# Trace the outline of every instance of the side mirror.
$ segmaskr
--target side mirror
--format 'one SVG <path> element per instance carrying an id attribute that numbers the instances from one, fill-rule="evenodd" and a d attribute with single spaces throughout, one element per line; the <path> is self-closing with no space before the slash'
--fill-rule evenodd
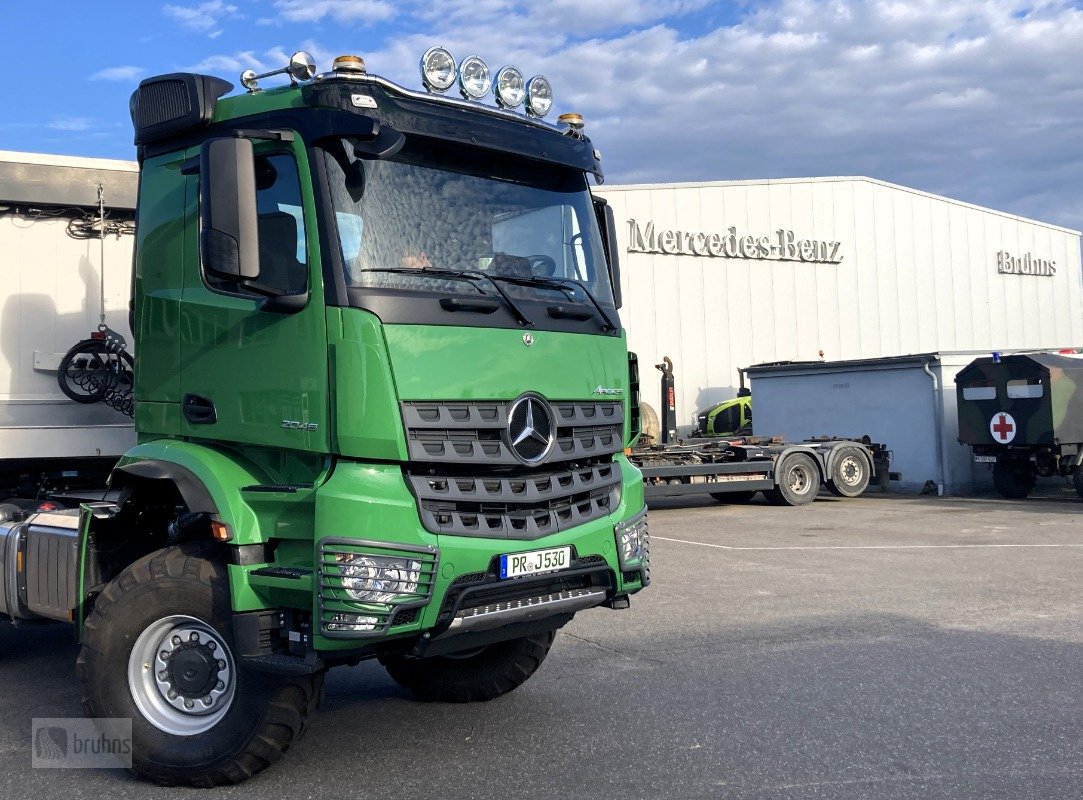
<path id="1" fill-rule="evenodd" d="M 200 214 L 201 218 L 200 253 L 204 268 L 218 275 L 242 281 L 254 280 L 260 276 L 255 173 L 252 141 L 245 138 L 217 138 L 203 143 L 200 157 Z"/>
<path id="2" fill-rule="evenodd" d="M 605 199 L 597 197 L 592 197 L 594 208 L 602 235 L 603 243 L 614 300 L 614 305 L 616 309 L 622 308 L 622 291 L 621 287 L 617 237 L 614 212 Z"/>

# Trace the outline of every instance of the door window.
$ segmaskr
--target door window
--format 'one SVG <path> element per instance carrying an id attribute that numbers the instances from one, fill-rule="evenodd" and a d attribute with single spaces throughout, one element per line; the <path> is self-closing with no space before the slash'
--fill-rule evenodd
<path id="1" fill-rule="evenodd" d="M 307 246 L 300 179 L 296 162 L 292 154 L 285 152 L 256 153 L 255 160 L 257 219 L 260 273 L 257 282 L 287 294 L 302 293 L 307 286 L 308 270 Z M 224 279 L 205 273 L 205 280 L 210 287 L 218 291 L 252 297 L 260 296 L 236 280 Z"/>

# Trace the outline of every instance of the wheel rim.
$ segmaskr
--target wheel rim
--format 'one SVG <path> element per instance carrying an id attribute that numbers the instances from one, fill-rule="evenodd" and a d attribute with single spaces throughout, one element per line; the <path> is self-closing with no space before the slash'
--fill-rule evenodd
<path id="1" fill-rule="evenodd" d="M 171 615 L 149 625 L 137 639 L 130 654 L 128 669 L 128 682 L 133 699 L 143 716 L 158 729 L 173 735 L 195 735 L 211 730 L 225 715 L 231 706 L 236 686 L 236 668 L 228 646 L 217 631 L 208 624 L 191 616 Z"/>
<path id="2" fill-rule="evenodd" d="M 862 465 L 855 456 L 850 455 L 843 458 L 839 465 L 839 477 L 841 482 L 847 486 L 852 487 L 859 485 L 863 477 L 863 472 Z"/>
<path id="3" fill-rule="evenodd" d="M 797 464 L 792 467 L 789 474 L 789 489 L 794 493 L 799 495 L 807 493 L 812 484 L 811 474 L 808 468 L 803 464 Z"/>

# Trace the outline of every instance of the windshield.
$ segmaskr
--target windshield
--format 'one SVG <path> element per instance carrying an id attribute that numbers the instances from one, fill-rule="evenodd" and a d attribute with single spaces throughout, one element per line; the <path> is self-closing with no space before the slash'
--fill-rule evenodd
<path id="1" fill-rule="evenodd" d="M 326 149 L 329 182 L 348 287 L 497 296 L 498 289 L 486 280 L 476 280 L 476 273 L 500 279 L 506 293 L 517 299 L 560 300 L 589 304 L 587 294 L 570 282 L 556 287 L 553 280 L 578 282 L 601 303 L 612 307 L 613 298 L 596 218 L 583 172 L 415 138 L 391 159 L 376 160 L 355 154 L 364 144 L 346 140 Z M 475 273 L 474 279 L 454 277 L 449 271 Z"/>

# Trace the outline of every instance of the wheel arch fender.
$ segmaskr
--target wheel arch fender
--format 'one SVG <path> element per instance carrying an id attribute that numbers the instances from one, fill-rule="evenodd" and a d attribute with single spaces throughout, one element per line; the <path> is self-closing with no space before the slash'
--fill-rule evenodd
<path id="1" fill-rule="evenodd" d="M 266 533 L 261 530 L 261 520 L 242 495 L 242 488 L 264 482 L 265 478 L 257 473 L 254 468 L 230 454 L 209 446 L 188 442 L 151 443 L 136 446 L 126 453 L 111 474 L 109 484 L 111 489 L 122 488 L 140 480 L 168 482 L 175 486 L 190 512 L 206 513 L 229 526 L 232 533 L 229 545 L 263 544 L 267 541 Z"/>
<path id="2" fill-rule="evenodd" d="M 830 474 L 823 454 L 816 448 L 807 445 L 799 444 L 794 444 L 786 447 L 780 452 L 776 459 L 776 464 L 782 466 L 791 455 L 798 453 L 810 456 L 820 473 L 820 481 L 821 485 L 827 480 Z M 778 469 L 776 468 L 774 472 L 776 484 L 778 483 Z"/>
<path id="3" fill-rule="evenodd" d="M 860 452 L 866 464 L 870 478 L 876 476 L 877 472 L 874 460 L 866 447 L 858 442 L 849 440 L 836 442 L 828 449 L 824 458 L 825 480 L 831 476 L 834 472 L 835 465 L 842 456 L 843 452 L 848 448 L 852 448 Z"/>

